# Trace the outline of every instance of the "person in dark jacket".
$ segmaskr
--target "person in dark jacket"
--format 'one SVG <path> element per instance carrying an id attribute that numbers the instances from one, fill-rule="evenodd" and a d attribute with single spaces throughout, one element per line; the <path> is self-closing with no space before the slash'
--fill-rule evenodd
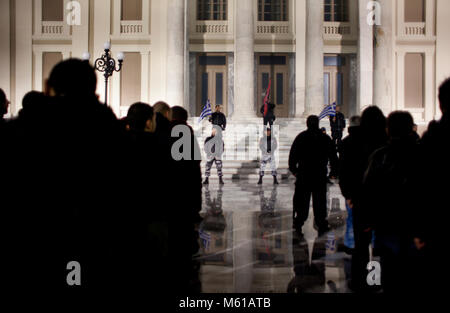
<path id="1" fill-rule="evenodd" d="M 222 165 L 223 167 L 222 161 L 222 157 L 224 150 L 224 144 L 220 128 L 216 128 L 219 126 L 215 126 L 212 131 L 212 135 L 205 140 L 204 149 L 206 153 L 207 158 L 206 169 L 204 185 L 209 185 L 209 178 L 211 174 L 211 169 L 214 162 L 216 164 L 217 172 L 219 179 L 219 184 L 224 186 L 223 176 Z"/>
<path id="2" fill-rule="evenodd" d="M 46 99 L 41 103 L 32 103 L 36 107 L 31 114 L 14 120 L 12 139 L 7 147 L 10 168 L 2 173 L 2 178 L 9 183 L 2 191 L 9 195 L 3 204 L 15 210 L 2 210 L 1 227 L 5 256 L 2 260 L 2 268 L 8 268 L 8 272 L 2 275 L 4 283 L 14 289 L 16 285 L 22 290 L 26 289 L 31 276 L 39 282 L 39 290 L 63 290 L 70 287 L 66 281 L 68 261 L 78 261 L 82 267 L 81 288 L 91 290 L 104 290 L 113 284 L 110 274 L 113 270 L 114 218 L 117 206 L 116 195 L 111 193 L 120 184 L 113 169 L 112 155 L 120 157 L 120 152 L 117 146 L 119 131 L 117 120 L 111 109 L 100 103 L 95 93 L 97 82 L 95 71 L 87 62 L 75 59 L 65 60 L 54 67 L 46 84 Z M 33 260 L 34 267 L 29 267 L 29 260 Z"/>
<path id="3" fill-rule="evenodd" d="M 298 135 L 292 146 L 289 157 L 289 168 L 293 175 L 297 177 L 295 194 L 293 199 L 294 213 L 294 226 L 300 234 L 302 227 L 308 216 L 310 204 L 311 194 L 313 198 L 313 205 L 315 221 L 321 235 L 329 230 L 327 219 L 327 209 L 326 201 L 327 185 L 327 166 L 330 161 L 332 169 L 336 168 L 337 164 L 337 155 L 331 138 L 321 132 L 319 128 L 319 120 L 317 116 L 310 116 L 307 120 L 307 124 L 308 130 Z"/>
<path id="4" fill-rule="evenodd" d="M 3 123 L 4 121 L 4 114 L 5 116 L 8 112 L 9 104 L 10 103 L 6 96 L 6 95 L 2 89 L 0 89 L 0 123 Z"/>
<path id="5" fill-rule="evenodd" d="M 378 107 L 372 106 L 365 109 L 361 117 L 361 122 L 359 127 L 349 128 L 349 136 L 344 139 L 341 145 L 341 149 L 339 163 L 339 183 L 341 191 L 346 201 L 346 205 L 352 213 L 354 238 L 355 244 L 352 259 L 352 288 L 356 291 L 361 291 L 367 287 L 366 279 L 367 275 L 367 264 L 369 260 L 369 246 L 372 237 L 371 232 L 365 232 L 365 217 L 361 209 L 361 203 L 363 195 L 361 188 L 364 176 L 368 166 L 370 156 L 373 152 L 387 144 L 386 123 L 386 118 Z"/>
<path id="6" fill-rule="evenodd" d="M 171 260 L 176 260 L 171 274 L 172 280 L 178 282 L 171 286 L 177 294 L 184 294 L 192 291 L 191 284 L 193 267 L 192 260 L 193 255 L 199 251 L 197 227 L 202 220 L 199 213 L 202 208 L 202 189 L 201 156 L 199 146 L 194 131 L 191 126 L 187 124 L 188 112 L 184 109 L 178 106 L 175 110 L 176 118 L 171 121 L 171 144 L 172 150 L 176 141 L 180 140 L 178 130 L 184 129 L 189 137 L 189 143 L 191 147 L 189 156 L 180 160 L 174 160 L 172 152 L 170 173 L 173 177 L 170 188 L 173 192 L 168 202 L 173 218 L 170 218 L 169 247 L 178 247 L 174 249 L 169 248 L 169 255 Z"/>
<path id="7" fill-rule="evenodd" d="M 260 112 L 263 116 L 264 120 L 263 119 L 264 126 L 265 128 L 268 124 L 269 125 L 271 129 L 274 122 L 276 119 L 275 113 L 275 109 L 276 105 L 272 103 L 269 102 L 267 105 L 267 109 L 265 105 L 262 105 Z"/>
<path id="8" fill-rule="evenodd" d="M 420 182 L 417 168 L 421 161 L 419 146 L 413 135 L 413 119 L 410 113 L 397 111 L 390 114 L 387 121 L 389 140 L 388 145 L 378 150 L 371 156 L 369 165 L 363 181 L 363 200 L 361 208 L 367 216 L 364 227 L 367 231 L 374 230 L 375 234 L 376 248 L 380 255 L 381 265 L 381 280 L 384 292 L 396 292 L 412 287 L 414 280 L 407 269 L 409 250 L 413 243 L 414 229 L 414 218 L 416 214 L 417 197 L 420 193 Z"/>
<path id="9" fill-rule="evenodd" d="M 117 259 L 120 267 L 116 273 L 116 277 L 119 285 L 127 285 L 134 286 L 142 290 L 149 290 L 153 288 L 167 291 L 164 286 L 166 277 L 169 273 L 167 265 L 168 259 L 168 204 L 161 201 L 156 201 L 149 203 L 149 199 L 168 199 L 171 182 L 168 180 L 171 176 L 170 157 L 170 149 L 169 140 L 155 134 L 154 112 L 152 107 L 145 103 L 135 103 L 129 108 L 126 120 L 128 131 L 126 135 L 126 157 L 127 169 L 123 176 L 127 184 L 123 187 L 126 194 L 134 196 L 128 198 L 121 217 L 121 227 L 116 230 L 121 235 L 117 237 Z"/>
<path id="10" fill-rule="evenodd" d="M 347 215 L 346 228 L 346 232 L 344 240 L 344 244 L 347 252 L 351 253 L 354 248 L 354 241 L 353 222 L 353 218 L 352 209 L 347 202 L 346 205 Z M 361 132 L 360 128 L 361 118 L 360 116 L 353 116 L 350 120 L 350 125 L 348 129 L 349 134 L 348 137 L 343 140 L 342 147 L 348 138 L 352 138 L 356 137 L 361 136 Z M 342 159 L 342 151 L 340 154 L 340 162 Z M 344 183 L 345 181 L 345 174 L 344 176 Z"/>
<path id="11" fill-rule="evenodd" d="M 413 135 L 416 141 L 419 142 L 421 139 L 419 134 L 418 133 L 418 125 L 416 124 L 414 124 L 413 129 Z"/>
<path id="12" fill-rule="evenodd" d="M 156 125 L 156 134 L 164 138 L 169 138 L 170 136 L 171 127 L 172 111 L 170 107 L 167 103 L 160 101 L 153 105 L 153 109 L 155 114 L 154 117 Z"/>
<path id="13" fill-rule="evenodd" d="M 227 120 L 225 116 L 221 111 L 221 107 L 220 105 L 216 105 L 215 108 L 215 112 L 210 116 L 209 120 L 212 124 L 213 126 L 216 125 L 220 127 L 221 127 L 222 131 L 225 131 L 226 129 L 227 124 Z"/>
<path id="14" fill-rule="evenodd" d="M 338 148 L 342 140 L 343 136 L 343 131 L 345 130 L 346 126 L 346 122 L 345 117 L 343 113 L 340 112 L 341 108 L 340 106 L 336 106 L 336 115 L 334 116 L 330 116 L 330 123 L 333 141 L 336 147 L 337 148 Z"/>
<path id="15" fill-rule="evenodd" d="M 437 286 L 432 290 L 445 290 L 449 277 L 448 271 L 442 269 L 444 265 L 441 263 L 443 250 L 448 241 L 443 232 L 448 228 L 447 224 L 449 219 L 448 202 L 448 197 L 450 170 L 449 162 L 450 156 L 450 78 L 442 83 L 439 89 L 439 99 L 442 118 L 438 121 L 432 121 L 423 136 L 421 142 L 423 159 L 420 164 L 423 169 L 422 186 L 420 205 L 424 211 L 420 212 L 416 215 L 416 224 L 415 235 L 416 241 L 422 242 L 427 253 L 428 263 L 432 264 L 427 286 Z"/>

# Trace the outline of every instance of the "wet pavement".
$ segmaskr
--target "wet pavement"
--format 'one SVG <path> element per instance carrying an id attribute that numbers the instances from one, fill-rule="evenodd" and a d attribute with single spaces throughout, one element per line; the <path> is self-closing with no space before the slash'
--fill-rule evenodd
<path id="1" fill-rule="evenodd" d="M 332 229 L 320 238 L 314 224 L 312 207 L 307 221 L 303 228 L 304 237 L 299 237 L 292 227 L 292 201 L 295 187 L 293 182 L 273 186 L 268 179 L 262 187 L 250 182 L 226 183 L 224 187 L 214 184 L 203 188 L 203 208 L 202 215 L 204 219 L 199 229 L 200 251 L 194 258 L 200 264 L 199 277 L 201 291 L 205 293 L 271 293 L 302 292 L 339 293 L 348 292 L 347 283 L 351 257 L 342 251 L 343 242 L 346 229 L 346 216 L 345 201 L 340 192 L 338 184 L 329 185 L 327 196 L 328 220 Z"/>

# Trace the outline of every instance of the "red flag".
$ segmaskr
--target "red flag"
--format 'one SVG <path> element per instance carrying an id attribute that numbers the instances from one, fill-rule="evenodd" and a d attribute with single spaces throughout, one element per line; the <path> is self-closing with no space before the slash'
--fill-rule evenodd
<path id="1" fill-rule="evenodd" d="M 264 99 L 264 116 L 265 118 L 268 112 L 268 104 L 269 98 L 271 87 L 271 78 L 269 81 L 269 85 L 267 91 L 266 90 L 266 95 Z"/>

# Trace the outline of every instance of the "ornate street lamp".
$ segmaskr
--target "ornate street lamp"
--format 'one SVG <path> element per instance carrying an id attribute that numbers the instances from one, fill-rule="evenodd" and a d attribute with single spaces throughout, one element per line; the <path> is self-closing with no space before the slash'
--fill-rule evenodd
<path id="1" fill-rule="evenodd" d="M 121 71 L 124 58 L 124 53 L 119 52 L 117 56 L 118 63 L 118 67 L 116 61 L 111 55 L 111 50 L 110 52 L 111 45 L 109 41 L 104 44 L 104 53 L 101 57 L 95 60 L 94 67 L 98 72 L 104 73 L 105 81 L 105 104 L 107 107 L 108 95 L 108 83 L 109 79 L 113 74 L 115 72 L 119 72 Z M 90 56 L 88 52 L 83 55 L 83 59 L 89 60 Z"/>

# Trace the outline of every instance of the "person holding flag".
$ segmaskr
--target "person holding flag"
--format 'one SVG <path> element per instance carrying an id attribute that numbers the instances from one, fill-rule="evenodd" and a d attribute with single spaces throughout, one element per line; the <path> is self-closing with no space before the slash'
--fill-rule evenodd
<path id="1" fill-rule="evenodd" d="M 335 112 L 334 116 L 330 116 L 330 122 L 332 137 L 334 143 L 338 150 L 341 144 L 343 136 L 343 132 L 346 127 L 346 122 L 344 114 L 339 111 L 341 111 L 341 107 L 340 106 L 336 106 Z"/>
<path id="2" fill-rule="evenodd" d="M 267 89 L 263 104 L 260 111 L 264 118 L 264 127 L 266 127 L 268 123 L 270 128 L 272 128 L 273 123 L 276 119 L 274 111 L 276 106 L 275 105 L 275 104 L 269 102 L 271 88 L 271 84 L 272 82 L 270 79 L 269 84 L 269 85 Z"/>
<path id="3" fill-rule="evenodd" d="M 225 131 L 227 122 L 226 116 L 221 111 L 221 106 L 217 104 L 216 104 L 215 108 L 215 112 L 211 114 L 209 118 L 209 122 L 211 122 L 213 126 L 215 125 L 220 127 L 223 131 Z"/>

